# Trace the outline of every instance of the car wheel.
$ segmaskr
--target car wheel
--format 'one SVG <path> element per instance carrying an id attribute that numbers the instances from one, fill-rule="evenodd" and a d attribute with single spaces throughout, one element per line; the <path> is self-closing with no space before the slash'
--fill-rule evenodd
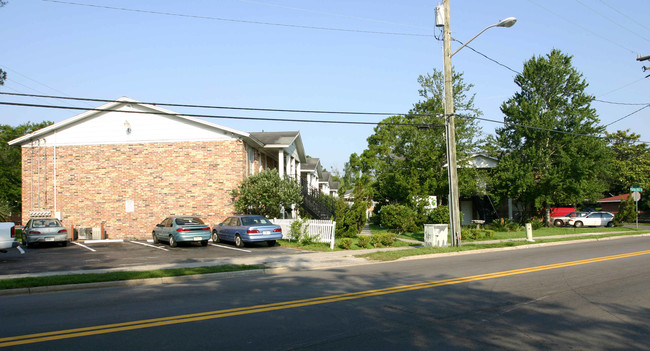
<path id="1" fill-rule="evenodd" d="M 562 220 L 557 219 L 557 220 L 554 221 L 554 226 L 559 227 L 564 225 L 562 224 L 564 224 Z"/>
<path id="2" fill-rule="evenodd" d="M 579 221 L 576 221 L 574 225 L 577 228 L 583 227 L 583 222 Z"/>
<path id="3" fill-rule="evenodd" d="M 170 235 L 169 238 L 169 243 L 170 247 L 177 247 L 177 242 L 175 238 L 174 239 L 173 235 Z"/>
<path id="4" fill-rule="evenodd" d="M 236 235 L 235 238 L 235 245 L 240 248 L 244 246 L 244 243 L 240 236 L 241 235 Z"/>
<path id="5" fill-rule="evenodd" d="M 220 243 L 220 240 L 218 236 L 216 231 L 213 231 L 212 235 L 212 239 L 213 243 Z"/>
<path id="6" fill-rule="evenodd" d="M 608 222 L 606 226 L 609 227 L 613 227 L 614 225 L 614 223 L 610 221 L 611 222 Z"/>
<path id="7" fill-rule="evenodd" d="M 60 244 L 64 247 L 66 247 L 68 243 L 68 241 L 64 241 Z"/>
<path id="8" fill-rule="evenodd" d="M 156 234 L 154 233 L 156 232 L 152 232 L 152 239 L 154 244 L 158 244 L 159 242 L 159 241 Z"/>
<path id="9" fill-rule="evenodd" d="M 276 240 L 268 240 L 267 243 L 269 247 L 272 247 L 276 245 Z"/>
<path id="10" fill-rule="evenodd" d="M 202 242 L 201 240 L 201 246 L 205 246 L 204 247 L 208 245 L 208 241 L 207 240 L 203 240 Z"/>

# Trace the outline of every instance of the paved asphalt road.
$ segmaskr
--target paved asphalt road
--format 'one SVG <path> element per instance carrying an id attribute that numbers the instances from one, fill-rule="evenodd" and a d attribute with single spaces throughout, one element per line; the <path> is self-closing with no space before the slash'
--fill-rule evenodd
<path id="1" fill-rule="evenodd" d="M 584 350 L 648 350 L 650 341 L 650 239 L 643 237 L 457 256 L 452 256 L 252 277 L 201 280 L 168 285 L 97 289 L 28 295 L 4 296 L 0 299 L 0 346 L 18 350 L 120 349 L 125 350 L 423 350 L 439 349 Z"/>

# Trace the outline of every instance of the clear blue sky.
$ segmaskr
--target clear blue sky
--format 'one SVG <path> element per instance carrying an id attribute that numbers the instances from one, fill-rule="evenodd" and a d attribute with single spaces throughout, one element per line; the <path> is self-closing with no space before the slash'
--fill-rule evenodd
<path id="1" fill-rule="evenodd" d="M 173 1 L 73 0 L 83 4 L 176 14 L 168 15 L 110 9 L 36 0 L 10 0 L 0 11 L 0 66 L 9 76 L 0 92 L 44 94 L 111 99 L 127 96 L 141 101 L 265 108 L 405 113 L 419 100 L 417 76 L 442 68 L 442 42 L 433 38 L 436 2 L 419 0 L 392 1 L 253 0 Z M 469 45 L 505 66 L 521 72 L 523 63 L 535 55 L 546 55 L 553 47 L 574 56 L 573 63 L 590 85 L 587 92 L 602 100 L 629 103 L 650 103 L 648 72 L 642 72 L 643 63 L 636 61 L 637 54 L 650 55 L 650 2 L 637 0 L 512 0 L 508 1 L 450 0 L 452 36 L 464 42 L 489 25 L 512 15 L 519 20 L 513 28 L 491 28 Z M 245 131 L 300 130 L 307 155 L 320 158 L 326 168 L 342 170 L 351 153 L 363 151 L 373 126 L 212 119 L 216 123 Z M 475 84 L 476 104 L 488 119 L 504 120 L 498 106 L 518 90 L 513 82 L 515 73 L 465 48 L 452 58 L 456 70 L 464 72 L 466 82 Z M 76 111 L 0 105 L 0 123 L 13 125 L 50 120 L 57 122 L 80 113 Z M 177 112 L 278 118 L 380 121 L 381 117 L 208 110 L 169 107 Z M 607 130 L 630 129 L 650 142 L 650 107 L 608 126 Z M 644 105 L 615 105 L 597 102 L 593 103 L 603 124 L 610 124 Z M 93 107 L 101 104 L 0 96 L 1 101 Z M 490 135 L 499 124 L 481 121 L 483 132 Z M 405 33 L 414 35 L 393 35 L 367 32 Z M 305 28 L 320 27 L 347 31 Z"/>

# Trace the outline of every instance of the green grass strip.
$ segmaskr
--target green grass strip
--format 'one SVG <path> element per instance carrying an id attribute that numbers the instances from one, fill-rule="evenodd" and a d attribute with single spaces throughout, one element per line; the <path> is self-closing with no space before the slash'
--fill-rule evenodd
<path id="1" fill-rule="evenodd" d="M 627 236 L 637 233 L 619 233 L 617 234 L 610 234 L 568 237 L 567 238 L 545 239 L 541 239 L 535 238 L 535 242 L 519 241 L 508 241 L 499 243 L 487 244 L 476 244 L 466 243 L 459 247 L 421 247 L 409 249 L 388 251 L 381 251 L 367 254 L 355 255 L 355 257 L 366 258 L 370 260 L 383 261 L 390 261 L 399 259 L 403 257 L 453 252 L 469 251 L 483 249 L 509 247 L 527 245 L 532 245 L 552 242 L 569 241 L 585 239 L 594 239 L 610 237 Z"/>
<path id="2" fill-rule="evenodd" d="M 212 266 L 188 268 L 179 268 L 144 271 L 129 271 L 102 273 L 74 274 L 37 277 L 13 278 L 0 280 L 0 289 L 29 288 L 43 286 L 78 284 L 114 281 L 169 277 L 191 275 L 252 270 L 265 268 L 265 266 L 255 265 L 223 265 L 219 266 Z"/>

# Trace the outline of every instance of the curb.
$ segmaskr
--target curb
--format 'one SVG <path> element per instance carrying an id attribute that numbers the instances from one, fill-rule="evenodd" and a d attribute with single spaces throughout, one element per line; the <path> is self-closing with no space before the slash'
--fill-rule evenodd
<path id="1" fill-rule="evenodd" d="M 248 276 L 259 276 L 285 273 L 291 271 L 288 267 L 278 267 L 276 268 L 268 268 L 239 271 L 189 275 L 127 280 L 113 281 L 90 283 L 43 286 L 38 287 L 26 288 L 6 289 L 0 290 L 0 296 L 23 295 L 29 295 L 42 293 L 91 289 L 102 288 L 136 286 L 157 285 L 180 283 L 187 281 L 193 281 L 203 279 L 221 279 Z"/>

